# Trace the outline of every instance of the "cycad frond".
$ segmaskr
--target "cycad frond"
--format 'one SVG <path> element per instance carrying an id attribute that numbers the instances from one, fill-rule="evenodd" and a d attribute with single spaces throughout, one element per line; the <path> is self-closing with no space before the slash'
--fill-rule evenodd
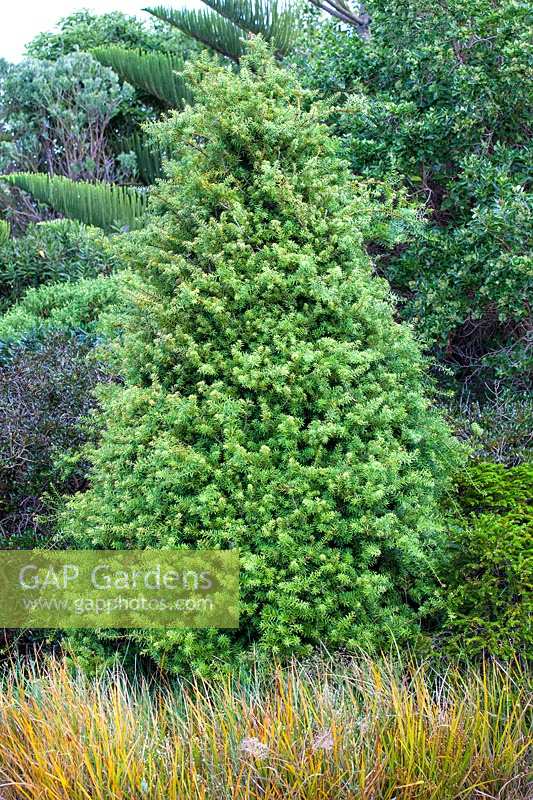
<path id="1" fill-rule="evenodd" d="M 131 84 L 140 90 L 152 95 L 170 107 L 179 107 L 191 99 L 191 93 L 184 79 L 178 73 L 183 69 L 183 61 L 179 56 L 163 53 L 151 53 L 143 51 L 130 49 L 115 45 L 98 47 L 91 51 L 95 58 L 104 65 L 110 67 L 119 75 L 121 79 Z"/>
<path id="2" fill-rule="evenodd" d="M 291 49 L 294 41 L 296 29 L 296 15 L 289 5 L 281 9 L 277 0 L 202 0 L 216 12 L 247 32 L 255 34 L 260 34 L 273 45 L 275 51 L 278 56 L 286 55 Z"/>
<path id="3" fill-rule="evenodd" d="M 138 175 L 139 179 L 146 185 L 152 185 L 162 174 L 162 162 L 165 156 L 158 145 L 147 137 L 134 133 L 133 135 L 124 138 L 120 140 L 120 148 L 126 152 L 132 151 L 136 156 Z"/>
<path id="4" fill-rule="evenodd" d="M 292 47 L 296 30 L 296 14 L 290 7 L 280 8 L 277 0 L 203 0 L 215 13 L 204 10 L 173 9 L 160 6 L 145 9 L 148 13 L 178 28 L 217 52 L 238 62 L 243 52 L 243 33 L 260 34 L 273 45 L 276 54 L 280 57 L 287 54 Z"/>
<path id="5" fill-rule="evenodd" d="M 217 13 L 205 10 L 173 9 L 160 6 L 143 9 L 157 18 L 177 28 L 189 36 L 206 45 L 216 52 L 231 59 L 237 64 L 244 51 L 244 44 L 242 40 L 245 36 L 240 28 Z"/>
<path id="6" fill-rule="evenodd" d="M 2 177 L 3 180 L 33 195 L 35 199 L 48 205 L 58 212 L 70 218 L 110 231 L 122 227 L 133 228 L 140 226 L 140 220 L 146 208 L 146 195 L 133 188 L 118 186 L 106 183 L 91 183 L 72 180 L 62 176 L 50 176 L 39 173 L 13 173 Z"/>
<path id="7" fill-rule="evenodd" d="M 10 236 L 10 226 L 8 222 L 4 220 L 0 220 L 0 246 L 6 243 Z"/>

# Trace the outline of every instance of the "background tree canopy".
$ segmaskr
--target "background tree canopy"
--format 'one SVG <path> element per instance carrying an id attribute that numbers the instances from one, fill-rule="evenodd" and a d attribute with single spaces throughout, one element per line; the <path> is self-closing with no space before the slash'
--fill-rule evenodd
<path id="1" fill-rule="evenodd" d="M 486 398 L 503 385 L 523 393 L 531 366 L 531 189 L 527 166 L 531 160 L 531 45 L 527 3 L 472 0 L 450 4 L 402 1 L 393 4 L 371 0 L 365 6 L 371 18 L 371 39 L 365 40 L 334 22 L 312 27 L 297 59 L 310 84 L 323 93 L 337 92 L 341 108 L 333 122 L 356 172 L 381 178 L 385 173 L 399 173 L 413 197 L 424 203 L 429 223 L 424 234 L 385 260 L 383 270 L 402 299 L 402 314 L 414 322 L 431 351 L 455 372 L 461 390 Z"/>

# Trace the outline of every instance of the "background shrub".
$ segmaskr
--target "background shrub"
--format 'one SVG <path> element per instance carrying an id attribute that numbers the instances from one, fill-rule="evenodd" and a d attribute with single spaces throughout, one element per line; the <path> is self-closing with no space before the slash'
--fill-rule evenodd
<path id="1" fill-rule="evenodd" d="M 5 358 L 11 347 L 27 339 L 44 341 L 47 335 L 54 332 L 61 332 L 76 335 L 78 339 L 90 338 L 94 340 L 97 335 L 98 322 L 102 313 L 112 305 L 117 306 L 121 303 L 123 275 L 105 276 L 101 275 L 94 278 L 83 278 L 73 282 L 46 284 L 37 288 L 28 290 L 4 315 L 0 316 L 0 360 Z"/>
<path id="2" fill-rule="evenodd" d="M 42 284 L 75 281 L 80 278 L 112 273 L 117 264 L 110 241 L 99 229 L 88 227 L 71 220 L 58 220 L 49 222 L 29 225 L 24 236 L 9 239 L 0 246 L 0 310 L 6 310 L 8 306 L 19 300 L 28 288 L 37 287 Z"/>
<path id="3" fill-rule="evenodd" d="M 133 89 L 126 84 L 121 85 L 115 73 L 84 52 L 72 52 L 53 61 L 27 59 L 11 66 L 0 80 L 0 122 L 9 134 L 9 140 L 3 143 L 0 158 L 0 166 L 3 172 L 20 171 L 44 172 L 61 175 L 78 180 L 109 180 L 116 177 L 119 167 L 109 146 L 108 139 L 112 120 L 125 110 L 133 100 Z"/>
<path id="4" fill-rule="evenodd" d="M 54 32 L 39 33 L 28 45 L 25 52 L 32 58 L 55 61 L 66 55 L 80 51 L 92 53 L 95 49 L 116 45 L 134 52 L 141 51 L 148 54 L 164 53 L 185 59 L 195 54 L 199 48 L 198 44 L 191 38 L 155 19 L 145 23 L 133 17 L 117 12 L 99 15 L 80 10 L 60 20 Z M 129 98 L 127 103 L 123 103 L 113 119 L 113 124 L 106 131 L 108 151 L 116 157 L 117 178 L 121 180 L 137 179 L 142 170 L 132 171 L 131 167 L 137 159 L 139 167 L 143 160 L 144 150 L 140 153 L 131 146 L 130 136 L 137 131 L 144 121 L 155 119 L 167 106 L 140 86 L 128 86 Z M 127 77 L 125 83 L 132 83 Z"/>
<path id="5" fill-rule="evenodd" d="M 31 546 L 50 533 L 50 527 L 46 520 L 39 520 L 38 516 L 46 511 L 47 505 L 42 496 L 44 492 L 58 495 L 78 488 L 83 480 L 83 469 L 77 468 L 64 477 L 55 466 L 55 458 L 84 441 L 85 435 L 79 424 L 82 418 L 95 403 L 91 391 L 104 376 L 101 367 L 87 359 L 88 345 L 64 334 L 56 333 L 48 336 L 44 343 L 25 343 L 13 348 L 8 361 L 0 364 L 0 418 L 4 421 L 0 430 L 0 540 L 3 546 Z"/>
<path id="6" fill-rule="evenodd" d="M 152 19 L 149 24 L 144 24 L 135 17 L 116 12 L 98 15 L 82 9 L 61 19 L 53 32 L 42 32 L 36 35 L 26 47 L 27 56 L 52 61 L 64 55 L 80 50 L 87 51 L 100 46 L 118 44 L 128 48 L 148 51 L 181 53 L 185 51 L 194 52 L 198 49 L 194 41 L 180 32 Z"/>
<path id="7" fill-rule="evenodd" d="M 399 0 L 392 5 L 384 0 L 368 0 L 364 5 L 371 18 L 369 39 L 361 39 L 355 30 L 328 20 L 310 24 L 298 64 L 302 75 L 326 96 L 337 94 L 337 113 L 330 118 L 355 172 L 381 178 L 391 172 L 400 175 L 409 193 L 426 207 L 428 222 L 426 232 L 408 246 L 389 251 L 380 265 L 403 301 L 402 316 L 414 322 L 432 353 L 453 370 L 459 382 L 455 388 L 464 396 L 463 385 L 474 400 L 490 399 L 495 383 L 522 391 L 531 365 L 531 233 L 530 130 L 531 108 L 531 50 L 527 4 L 516 0 L 504 0 L 496 5 L 485 0 L 459 0 L 451 5 L 420 0 Z"/>
<path id="8" fill-rule="evenodd" d="M 458 435 L 463 439 L 467 440 L 474 457 L 512 466 L 532 461 L 533 429 L 531 423 L 533 419 L 533 396 L 529 392 L 519 393 L 506 387 L 501 388 L 497 385 L 492 388 L 490 398 L 482 402 L 477 400 L 472 401 L 468 394 L 462 402 L 452 408 L 456 421 Z"/>
<path id="9" fill-rule="evenodd" d="M 533 465 L 526 464 L 510 467 L 488 462 L 481 462 L 468 469 L 459 487 L 459 502 L 465 518 L 457 536 L 452 540 L 450 570 L 446 583 L 445 601 L 447 610 L 446 646 L 451 651 L 471 658 L 484 652 L 504 658 L 512 658 L 518 655 L 529 657 L 533 651 L 533 548 Z"/>

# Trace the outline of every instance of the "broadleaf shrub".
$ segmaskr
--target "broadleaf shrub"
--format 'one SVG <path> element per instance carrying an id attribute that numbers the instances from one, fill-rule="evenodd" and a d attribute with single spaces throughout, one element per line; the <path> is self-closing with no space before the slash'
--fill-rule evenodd
<path id="1" fill-rule="evenodd" d="M 356 30 L 322 17 L 310 24 L 297 61 L 307 83 L 329 96 L 336 93 L 337 113 L 330 118 L 356 173 L 382 178 L 391 171 L 401 175 L 411 195 L 427 208 L 428 231 L 408 247 L 389 253 L 382 266 L 394 289 L 404 299 L 403 318 L 414 322 L 434 354 L 454 370 L 461 385 L 466 381 L 474 399 L 481 399 L 496 386 L 523 389 L 525 374 L 531 370 L 531 197 L 531 60 L 530 9 L 523 0 L 457 0 L 452 4 L 413 0 L 367 0 L 364 5 L 371 19 L 369 38 L 361 39 Z"/>
<path id="2" fill-rule="evenodd" d="M 0 246 L 0 310 L 5 309 L 21 298 L 28 289 L 42 284 L 75 281 L 81 278 L 111 273 L 116 266 L 116 261 L 110 241 L 99 229 L 87 227 L 70 219 L 28 225 L 25 235 L 18 238 L 11 238 Z"/>
<path id="3" fill-rule="evenodd" d="M 0 148 L 0 170 L 4 172 L 21 171 L 40 172 L 68 177 L 74 180 L 113 180 L 120 175 L 120 167 L 114 158 L 108 141 L 113 129 L 112 122 L 129 111 L 133 102 L 134 90 L 126 84 L 121 86 L 116 73 L 102 65 L 87 53 L 76 51 L 59 57 L 52 61 L 30 58 L 10 66 L 0 84 L 0 122 L 10 133 L 10 140 Z"/>
<path id="4" fill-rule="evenodd" d="M 85 10 L 74 12 L 60 20 L 53 32 L 48 31 L 37 34 L 26 47 L 27 55 L 37 59 L 53 61 L 67 54 L 81 50 L 87 52 L 96 47 L 116 44 L 126 47 L 158 52 L 170 52 L 188 55 L 197 51 L 195 44 L 181 33 L 153 20 L 144 23 L 135 17 L 118 12 L 111 12 L 103 14 L 95 14 Z"/>
<path id="5" fill-rule="evenodd" d="M 482 403 L 474 401 L 467 395 L 462 403 L 452 409 L 457 419 L 458 433 L 462 439 L 468 440 L 471 452 L 477 459 L 488 460 L 509 466 L 516 466 L 525 462 L 531 462 L 533 458 L 533 396 L 528 392 L 519 393 L 505 389 L 492 392 L 490 400 Z"/>
<path id="6" fill-rule="evenodd" d="M 140 280 L 116 355 L 126 385 L 106 387 L 101 396 L 103 429 L 100 441 L 88 449 L 90 489 L 70 501 L 63 520 L 63 535 L 77 548 L 239 548 L 241 561 L 241 628 L 235 631 L 202 630 L 140 631 L 130 634 L 129 642 L 167 668 L 205 671 L 248 652 L 254 644 L 262 654 L 306 654 L 321 643 L 333 648 L 379 648 L 392 640 L 413 639 L 419 628 L 417 608 L 432 590 L 431 562 L 440 537 L 439 501 L 458 453 L 449 432 L 428 400 L 424 361 L 409 329 L 396 322 L 387 283 L 374 277 L 363 245 L 358 216 L 366 227 L 368 213 L 323 121 L 325 110 L 272 58 L 262 40 L 254 41 L 238 75 L 203 58 L 189 80 L 195 84 L 195 105 L 155 126 L 155 135 L 169 152 L 168 177 L 151 193 L 151 220 L 145 229 L 122 238 L 123 259 Z"/>
<path id="7" fill-rule="evenodd" d="M 200 48 L 193 39 L 155 19 L 148 19 L 144 22 L 134 17 L 118 12 L 95 14 L 88 11 L 77 11 L 60 20 L 55 27 L 55 32 L 40 32 L 26 47 L 27 55 L 41 61 L 56 61 L 67 55 L 82 51 L 89 54 L 96 48 L 109 48 L 117 45 L 128 50 L 140 50 L 155 54 L 165 54 L 186 59 L 194 55 Z M 156 119 L 166 106 L 140 86 L 128 87 L 128 100 L 122 104 L 107 131 L 109 155 L 114 156 L 115 178 L 129 182 L 133 179 L 130 169 L 125 168 L 124 157 L 130 149 L 121 147 L 123 140 L 135 134 L 144 121 Z"/>
<path id="8" fill-rule="evenodd" d="M 42 495 L 57 495 L 78 489 L 84 480 L 84 469 L 80 464 L 65 474 L 56 466 L 55 459 L 83 442 L 86 434 L 79 423 L 95 404 L 92 390 L 106 375 L 98 363 L 87 359 L 89 345 L 63 333 L 57 332 L 49 335 L 44 343 L 25 341 L 12 348 L 9 359 L 0 362 L 0 417 L 2 421 L 0 432 L 0 545 L 4 547 L 31 547 L 43 542 L 51 533 L 51 524 L 45 517 L 50 505 Z"/>

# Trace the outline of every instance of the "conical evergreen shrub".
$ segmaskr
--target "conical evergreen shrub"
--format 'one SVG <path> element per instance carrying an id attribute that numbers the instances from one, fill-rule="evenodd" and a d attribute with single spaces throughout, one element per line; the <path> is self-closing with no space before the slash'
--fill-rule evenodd
<path id="1" fill-rule="evenodd" d="M 241 565 L 241 626 L 238 631 L 194 630 L 147 631 L 129 635 L 143 651 L 176 671 L 190 665 L 201 671 L 256 646 L 267 654 L 307 653 L 322 642 L 329 648 L 376 648 L 413 637 L 418 629 L 417 610 L 430 590 L 432 552 L 439 540 L 439 499 L 457 454 L 449 432 L 427 400 L 424 362 L 408 327 L 397 324 L 386 282 L 374 277 L 362 243 L 359 220 L 366 212 L 324 122 L 325 108 L 314 105 L 289 72 L 279 69 L 262 40 L 254 41 L 239 73 L 201 61 L 195 105 L 154 126 L 162 146 L 171 152 L 167 178 L 151 193 L 152 224 L 126 237 L 125 260 L 141 280 L 117 355 L 126 384 L 105 388 L 102 439 L 89 453 L 92 464 L 90 489 L 69 504 L 63 531 L 76 546 L 111 548 L 240 548 Z"/>

